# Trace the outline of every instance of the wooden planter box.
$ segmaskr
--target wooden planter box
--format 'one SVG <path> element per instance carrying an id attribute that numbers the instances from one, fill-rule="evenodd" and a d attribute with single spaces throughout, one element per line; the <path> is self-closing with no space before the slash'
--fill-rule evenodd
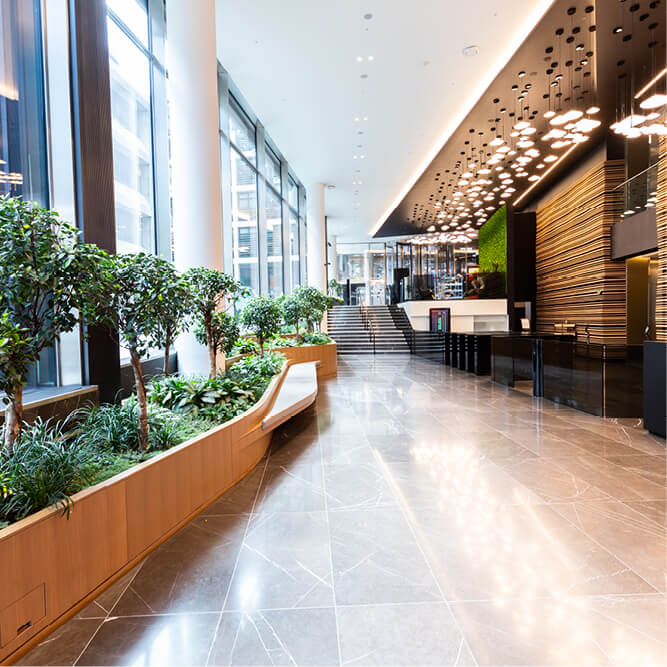
<path id="1" fill-rule="evenodd" d="M 260 401 L 245 413 L 224 424 L 101 483 L 74 494 L 69 520 L 57 509 L 47 508 L 0 531 L 0 662 L 5 660 L 32 639 L 36 640 L 72 615 L 246 475 L 261 460 L 270 443 L 271 431 L 262 431 L 262 420 L 271 408 L 287 372 L 288 362 L 270 384 Z"/>
<path id="2" fill-rule="evenodd" d="M 337 347 L 335 342 L 324 345 L 317 345 L 297 347 L 291 347 L 273 348 L 272 351 L 279 352 L 284 355 L 287 359 L 293 363 L 297 363 L 314 361 L 319 362 L 317 373 L 318 380 L 325 379 L 337 376 Z M 225 361 L 225 368 L 227 369 L 232 365 L 244 357 L 250 355 L 238 355 L 231 357 L 227 357 Z"/>
<path id="3" fill-rule="evenodd" d="M 294 347 L 274 348 L 274 351 L 279 352 L 285 356 L 287 360 L 296 363 L 316 361 L 319 362 L 317 373 L 318 380 L 337 376 L 337 347 L 335 341 L 329 344 Z"/>

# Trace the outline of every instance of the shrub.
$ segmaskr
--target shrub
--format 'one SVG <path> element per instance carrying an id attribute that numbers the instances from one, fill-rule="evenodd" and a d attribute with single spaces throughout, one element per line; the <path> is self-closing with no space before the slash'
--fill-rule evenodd
<path id="1" fill-rule="evenodd" d="M 299 341 L 296 337 L 284 338 L 277 335 L 270 338 L 267 342 L 267 347 L 272 348 L 295 347 L 299 345 Z"/>
<path id="2" fill-rule="evenodd" d="M 139 407 L 135 398 L 131 397 L 119 405 L 106 404 L 99 406 L 92 406 L 81 409 L 73 414 L 80 422 L 78 428 L 78 437 L 92 449 L 101 452 L 108 450 L 116 453 L 163 450 L 168 449 L 210 428 L 210 424 L 202 421 L 197 422 L 153 406 L 147 411 L 149 428 L 149 444 L 145 449 L 141 447 L 137 435 L 136 424 Z M 165 382 L 176 379 L 169 375 Z"/>
<path id="3" fill-rule="evenodd" d="M 278 304 L 274 299 L 263 296 L 258 296 L 250 300 L 245 307 L 242 314 L 243 322 L 250 330 L 254 332 L 258 340 L 260 348 L 260 356 L 264 356 L 264 344 L 266 340 L 275 334 L 281 325 L 282 315 Z"/>
<path id="4" fill-rule="evenodd" d="M 189 414 L 218 422 L 229 420 L 228 414 L 234 416 L 244 411 L 255 402 L 256 396 L 252 390 L 241 387 L 235 382 L 225 376 L 219 376 L 215 378 L 197 378 L 171 377 L 154 381 L 150 388 L 149 399 L 153 404 L 176 412 Z"/>
<path id="5" fill-rule="evenodd" d="M 324 332 L 315 332 L 311 333 L 306 333 L 303 338 L 304 344 L 309 345 L 324 345 L 328 344 L 332 342 L 331 338 Z"/>
<path id="6" fill-rule="evenodd" d="M 16 440 L 13 453 L 0 464 L 0 485 L 4 489 L 0 503 L 0 519 L 7 521 L 16 521 L 51 505 L 62 507 L 64 513 L 69 514 L 71 495 L 90 485 L 94 475 L 94 470 L 88 450 L 84 442 L 68 433 L 67 422 L 53 423 L 39 419 L 34 424 L 24 427 Z"/>
<path id="7" fill-rule="evenodd" d="M 238 354 L 257 354 L 259 351 L 259 345 L 254 339 L 250 338 L 242 338 L 238 340 L 234 349 L 234 352 Z"/>
<path id="8" fill-rule="evenodd" d="M 285 361 L 285 357 L 280 353 L 268 351 L 263 357 L 259 356 L 255 356 L 245 357 L 231 366 L 226 372 L 225 377 L 233 381 L 239 386 L 247 390 L 251 390 L 258 400 L 266 389 L 272 378 L 276 374 L 280 371 Z"/>

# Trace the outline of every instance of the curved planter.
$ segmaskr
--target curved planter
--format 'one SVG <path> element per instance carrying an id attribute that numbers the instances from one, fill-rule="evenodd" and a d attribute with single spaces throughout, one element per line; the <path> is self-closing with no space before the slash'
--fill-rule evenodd
<path id="1" fill-rule="evenodd" d="M 279 352 L 285 356 L 287 360 L 293 363 L 310 362 L 314 361 L 319 363 L 317 370 L 317 378 L 320 380 L 337 376 L 337 346 L 334 340 L 332 343 L 323 345 L 309 345 L 298 347 L 288 347 L 272 348 L 272 351 Z M 237 355 L 232 357 L 227 357 L 225 361 L 225 369 L 229 367 L 244 357 L 250 355 Z"/>
<path id="2" fill-rule="evenodd" d="M 262 431 L 262 421 L 271 408 L 287 372 L 288 362 L 271 382 L 260 400 L 244 414 L 101 483 L 74 494 L 69 519 L 58 510 L 49 507 L 0 531 L 0 661 L 16 658 L 27 649 L 24 645 L 67 619 L 246 475 L 261 460 L 270 443 L 271 431 Z"/>
<path id="3" fill-rule="evenodd" d="M 274 348 L 274 350 L 283 354 L 287 359 L 293 363 L 309 362 L 314 361 L 319 362 L 317 370 L 317 375 L 318 379 L 325 379 L 337 376 L 337 347 L 335 342 L 323 345 L 310 345 L 295 347 Z"/>

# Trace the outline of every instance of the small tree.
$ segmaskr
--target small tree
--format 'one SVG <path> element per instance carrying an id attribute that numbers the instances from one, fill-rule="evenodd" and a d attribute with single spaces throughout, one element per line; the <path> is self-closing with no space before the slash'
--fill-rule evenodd
<path id="1" fill-rule="evenodd" d="M 294 290 L 303 303 L 304 309 L 304 313 L 303 317 L 306 319 L 308 332 L 312 332 L 316 326 L 318 326 L 324 316 L 325 311 L 330 307 L 330 301 L 328 296 L 316 288 L 311 286 L 300 286 Z"/>
<path id="2" fill-rule="evenodd" d="M 237 342 L 240 336 L 240 326 L 237 318 L 229 313 L 217 312 L 212 314 L 210 334 L 216 355 L 219 351 L 223 351 L 226 355 L 230 354 Z M 194 331 L 196 339 L 203 345 L 209 345 L 209 340 L 207 332 L 202 324 L 198 323 Z"/>
<path id="3" fill-rule="evenodd" d="M 190 311 L 205 333 L 205 340 L 209 351 L 210 377 L 214 378 L 217 373 L 215 336 L 213 318 L 215 312 L 229 310 L 238 299 L 249 294 L 249 290 L 232 276 L 212 269 L 197 267 L 187 271 L 185 276 L 190 285 L 191 293 L 191 304 Z"/>
<path id="4" fill-rule="evenodd" d="M 304 318 L 306 314 L 305 305 L 297 290 L 294 290 L 291 294 L 283 296 L 280 301 L 280 307 L 281 307 L 284 320 L 287 324 L 293 324 L 295 327 L 297 339 L 301 340 L 299 329 L 300 320 Z"/>
<path id="5" fill-rule="evenodd" d="M 96 313 L 98 320 L 113 330 L 117 330 L 122 344 L 129 351 L 139 409 L 139 415 L 137 428 L 139 448 L 144 451 L 148 449 L 148 417 L 145 384 L 140 360 L 147 354 L 150 347 L 156 347 L 161 339 L 162 314 L 161 305 L 164 299 L 163 277 L 170 274 L 169 262 L 158 257 L 143 253 L 114 255 L 105 260 L 107 281 L 101 290 L 91 298 L 90 308 Z"/>
<path id="6" fill-rule="evenodd" d="M 258 296 L 249 301 L 243 311 L 242 316 L 243 322 L 247 328 L 254 332 L 258 340 L 260 347 L 260 356 L 264 357 L 264 344 L 267 339 L 276 334 L 279 329 L 282 318 L 280 308 L 276 300 L 263 296 Z"/>
<path id="7" fill-rule="evenodd" d="M 14 442 L 20 430 L 23 416 L 23 390 L 30 367 L 37 363 L 43 350 L 52 345 L 62 333 L 70 331 L 77 326 L 84 294 L 98 285 L 100 262 L 105 254 L 95 246 L 79 242 L 79 230 L 60 220 L 56 212 L 47 210 L 18 198 L 3 196 L 0 200 L 0 312 L 3 318 L 0 357 L 0 389 L 6 393 L 6 403 L 4 439 L 6 454 L 12 454 Z"/>
<path id="8" fill-rule="evenodd" d="M 158 313 L 153 338 L 156 345 L 164 350 L 164 362 L 163 373 L 165 377 L 169 375 L 169 356 L 177 335 L 186 329 L 188 324 L 188 316 L 190 312 L 191 292 L 189 282 L 179 275 L 170 263 L 166 262 L 156 268 L 162 272 L 161 283 L 162 289 L 156 305 Z"/>

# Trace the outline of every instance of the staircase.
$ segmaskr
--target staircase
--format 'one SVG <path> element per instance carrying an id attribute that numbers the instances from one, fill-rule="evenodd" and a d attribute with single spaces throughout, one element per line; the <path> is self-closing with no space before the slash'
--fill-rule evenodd
<path id="1" fill-rule="evenodd" d="M 328 333 L 337 343 L 338 354 L 406 353 L 410 351 L 403 331 L 412 329 L 408 318 L 404 311 L 396 306 L 337 306 L 328 311 Z M 375 344 L 373 342 L 371 333 L 374 334 Z"/>

